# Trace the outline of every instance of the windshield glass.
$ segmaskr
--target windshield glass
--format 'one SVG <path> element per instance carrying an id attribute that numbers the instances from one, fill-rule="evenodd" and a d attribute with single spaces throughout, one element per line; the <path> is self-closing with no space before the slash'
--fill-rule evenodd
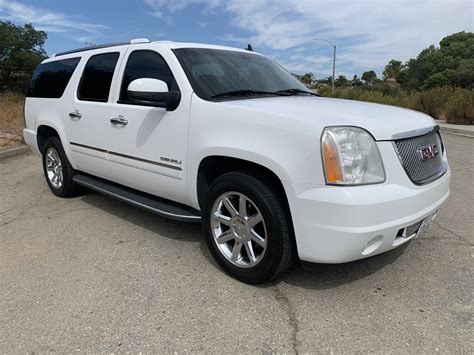
<path id="1" fill-rule="evenodd" d="M 204 100 L 226 100 L 239 98 L 258 97 L 276 95 L 283 95 L 285 91 L 307 93 L 308 89 L 282 67 L 263 56 L 257 54 L 226 50 L 195 48 L 181 48 L 174 51 L 184 70 L 196 94 Z"/>

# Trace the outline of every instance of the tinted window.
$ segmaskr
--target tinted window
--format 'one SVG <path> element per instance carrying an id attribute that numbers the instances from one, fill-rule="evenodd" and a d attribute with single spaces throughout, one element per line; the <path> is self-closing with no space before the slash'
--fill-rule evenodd
<path id="1" fill-rule="evenodd" d="M 119 57 L 119 53 L 106 53 L 92 56 L 88 61 L 84 69 L 84 70 L 78 92 L 78 98 L 81 100 L 107 102 L 110 90 L 110 88 L 115 67 Z"/>
<path id="2" fill-rule="evenodd" d="M 282 67 L 266 57 L 252 53 L 226 50 L 195 48 L 174 49 L 174 51 L 188 78 L 194 90 L 199 97 L 209 100 L 217 95 L 236 91 L 236 96 L 241 92 L 253 91 L 268 92 L 277 92 L 285 90 L 293 90 L 308 91 L 307 88 Z M 222 99 L 234 99 L 233 95 L 222 97 Z"/>
<path id="3" fill-rule="evenodd" d="M 128 95 L 127 89 L 129 85 L 133 80 L 141 78 L 149 78 L 158 79 L 164 81 L 168 86 L 169 91 L 177 91 L 179 89 L 171 71 L 163 58 L 157 52 L 146 50 L 136 51 L 131 53 L 127 62 L 122 83 L 120 97 L 120 102 L 130 102 Z"/>
<path id="4" fill-rule="evenodd" d="M 68 58 L 70 59 L 59 60 L 41 64 L 37 68 L 34 73 L 26 95 L 30 97 L 53 98 L 61 98 L 72 75 L 80 60 L 80 58 Z"/>

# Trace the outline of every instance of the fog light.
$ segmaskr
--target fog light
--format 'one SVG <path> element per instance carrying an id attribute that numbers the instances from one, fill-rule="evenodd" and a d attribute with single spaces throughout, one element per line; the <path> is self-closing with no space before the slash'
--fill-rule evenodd
<path id="1" fill-rule="evenodd" d="M 383 237 L 382 235 L 378 235 L 369 241 L 364 249 L 363 249 L 361 254 L 365 256 L 366 255 L 368 255 L 374 252 L 381 246 L 383 241 Z"/>

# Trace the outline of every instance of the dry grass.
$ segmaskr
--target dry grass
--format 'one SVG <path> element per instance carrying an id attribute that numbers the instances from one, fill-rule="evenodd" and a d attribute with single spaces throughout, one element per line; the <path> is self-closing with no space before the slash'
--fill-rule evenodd
<path id="1" fill-rule="evenodd" d="M 0 97 L 0 129 L 21 129 L 24 127 L 23 110 L 23 105 L 24 97 L 20 95 L 8 93 Z"/>
<path id="2" fill-rule="evenodd" d="M 387 94 L 375 88 L 349 88 L 337 89 L 332 96 L 330 88 L 325 88 L 322 92 L 323 95 L 346 99 L 372 102 L 414 109 L 428 114 L 437 119 L 443 119 L 450 123 L 457 124 L 474 124 L 474 90 L 460 88 L 446 87 L 438 87 L 429 90 L 409 93 L 400 89 L 393 89 L 391 94 Z"/>
<path id="3" fill-rule="evenodd" d="M 22 129 L 24 128 L 23 105 L 24 97 L 20 95 L 8 93 L 0 96 L 0 149 L 4 149 L 20 145 L 23 143 Z"/>

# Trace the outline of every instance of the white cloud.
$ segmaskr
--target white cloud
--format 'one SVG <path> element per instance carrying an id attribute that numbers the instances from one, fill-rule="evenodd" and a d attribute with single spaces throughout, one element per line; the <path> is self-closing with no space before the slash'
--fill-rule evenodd
<path id="1" fill-rule="evenodd" d="M 49 32 L 62 33 L 68 34 L 72 37 L 81 42 L 93 42 L 101 32 L 109 27 L 104 25 L 78 21 L 65 14 L 31 6 L 22 4 L 18 2 L 0 0 L 0 14 L 3 19 L 9 20 L 14 22 L 31 23 L 38 29 Z"/>
<path id="2" fill-rule="evenodd" d="M 280 58 L 285 53 L 289 53 L 286 62 L 293 63 L 293 68 L 317 71 L 323 63 L 327 75 L 331 72 L 331 66 L 326 63 L 332 59 L 332 50 L 327 44 L 311 41 L 315 37 L 327 38 L 338 46 L 338 67 L 354 73 L 362 68 L 379 69 L 393 58 L 405 61 L 414 56 L 431 44 L 437 44 L 442 37 L 455 32 L 463 31 L 473 31 L 474 5 L 473 0 L 360 0 L 356 1 L 330 0 L 250 0 L 201 1 L 197 0 L 180 1 L 161 0 L 144 0 L 151 6 L 165 14 L 172 14 L 192 4 L 200 4 L 205 12 L 208 8 L 222 10 L 232 17 L 232 25 L 240 30 L 238 35 L 230 33 L 223 35 L 221 39 L 241 44 L 252 43 L 253 47 L 267 54 L 271 53 Z M 309 58 L 307 53 L 318 53 L 322 59 L 317 63 Z M 300 58 L 294 58 L 295 52 L 299 53 Z"/>

